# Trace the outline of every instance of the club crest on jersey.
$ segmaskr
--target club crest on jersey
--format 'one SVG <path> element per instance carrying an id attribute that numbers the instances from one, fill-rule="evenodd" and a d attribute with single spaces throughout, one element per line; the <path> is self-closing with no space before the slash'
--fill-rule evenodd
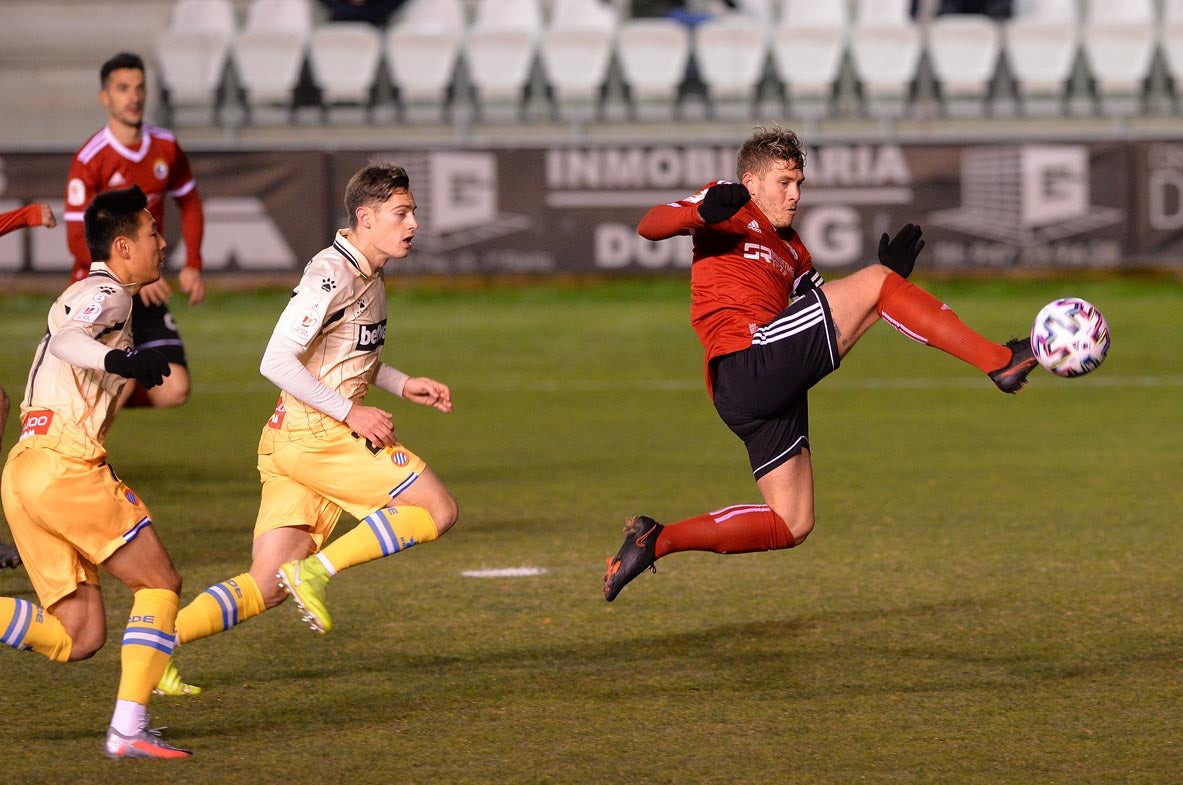
<path id="1" fill-rule="evenodd" d="M 125 497 L 130 503 L 134 505 L 138 505 L 139 501 L 135 494 L 130 489 L 125 491 Z"/>
<path id="2" fill-rule="evenodd" d="M 336 284 L 334 280 L 325 276 L 321 281 L 320 287 L 323 291 L 328 292 L 332 292 L 336 288 Z"/>
<path id="3" fill-rule="evenodd" d="M 401 467 L 406 466 L 409 460 L 405 452 L 397 451 L 392 454 L 391 458 L 394 464 Z"/>
<path id="4" fill-rule="evenodd" d="M 376 350 L 384 344 L 386 332 L 386 319 L 381 322 L 373 324 L 359 324 L 358 342 L 355 348 L 359 351 L 372 351 Z"/>
<path id="5" fill-rule="evenodd" d="M 153 172 L 157 179 L 162 180 L 168 179 L 169 169 L 167 162 L 162 159 L 157 159 L 153 165 Z"/>

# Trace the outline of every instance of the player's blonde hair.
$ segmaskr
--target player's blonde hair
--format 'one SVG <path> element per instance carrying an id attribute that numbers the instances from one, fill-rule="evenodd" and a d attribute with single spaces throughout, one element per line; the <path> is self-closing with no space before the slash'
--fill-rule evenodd
<path id="1" fill-rule="evenodd" d="M 762 174 L 779 161 L 791 162 L 800 170 L 804 169 L 806 155 L 800 139 L 793 131 L 774 126 L 770 128 L 757 127 L 753 135 L 749 137 L 741 147 L 737 157 L 737 181 L 742 181 L 744 174 L 748 172 L 758 175 Z"/>
<path id="2" fill-rule="evenodd" d="M 345 192 L 344 201 L 351 229 L 356 229 L 358 224 L 357 209 L 363 206 L 373 206 L 383 204 L 396 192 L 409 192 L 409 176 L 404 168 L 385 161 L 374 161 L 355 173 L 348 182 Z"/>

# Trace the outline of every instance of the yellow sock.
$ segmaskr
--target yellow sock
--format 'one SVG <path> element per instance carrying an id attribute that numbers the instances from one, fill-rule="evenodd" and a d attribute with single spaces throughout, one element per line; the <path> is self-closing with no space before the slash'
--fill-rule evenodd
<path id="1" fill-rule="evenodd" d="M 186 643 L 222 632 L 263 612 L 265 608 L 261 590 L 249 573 L 244 573 L 210 587 L 196 597 L 177 614 L 176 622 L 177 644 Z"/>
<path id="2" fill-rule="evenodd" d="M 157 685 L 175 646 L 176 639 L 174 633 L 179 601 L 176 593 L 163 589 L 142 589 L 135 593 L 129 621 L 124 634 L 121 652 L 121 676 L 117 699 L 146 705 L 153 689 Z"/>
<path id="3" fill-rule="evenodd" d="M 320 555 L 323 561 L 328 561 L 332 573 L 395 553 L 420 543 L 435 540 L 439 534 L 433 518 L 425 509 L 413 505 L 381 509 L 368 516 L 355 527 L 324 548 Z"/>
<path id="4" fill-rule="evenodd" d="M 72 647 L 72 640 L 59 620 L 42 608 L 24 600 L 0 596 L 0 641 L 18 650 L 32 650 L 54 661 L 67 663 Z"/>

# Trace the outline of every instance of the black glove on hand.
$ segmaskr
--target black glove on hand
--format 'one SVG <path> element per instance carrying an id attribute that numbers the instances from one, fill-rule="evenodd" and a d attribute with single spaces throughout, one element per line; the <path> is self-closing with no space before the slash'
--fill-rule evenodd
<path id="1" fill-rule="evenodd" d="M 698 208 L 699 215 L 706 224 L 710 225 L 719 223 L 728 219 L 738 212 L 751 198 L 746 186 L 734 183 L 721 183 L 708 189 Z"/>
<path id="2" fill-rule="evenodd" d="M 881 237 L 878 249 L 878 258 L 880 263 L 907 279 L 912 271 L 917 257 L 926 243 L 921 239 L 922 231 L 920 226 L 908 223 L 890 240 L 885 232 Z"/>
<path id="3" fill-rule="evenodd" d="M 134 379 L 146 389 L 162 384 L 163 378 L 170 375 L 171 371 L 167 358 L 158 351 L 151 349 L 138 350 L 130 349 L 127 350 L 112 350 L 105 355 L 104 366 L 107 372 L 127 378 Z"/>

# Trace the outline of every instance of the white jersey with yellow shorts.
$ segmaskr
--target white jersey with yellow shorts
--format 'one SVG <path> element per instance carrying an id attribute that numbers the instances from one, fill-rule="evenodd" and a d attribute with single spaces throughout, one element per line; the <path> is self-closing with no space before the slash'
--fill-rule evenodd
<path id="1" fill-rule="evenodd" d="M 109 351 L 131 347 L 132 287 L 121 282 L 104 263 L 93 263 L 88 277 L 69 286 L 49 310 L 47 331 L 38 345 L 21 404 L 21 435 L 5 462 L 2 485 L 3 509 L 40 602 L 47 608 L 74 592 L 81 583 L 100 584 L 97 566 L 132 539 L 152 520 L 147 506 L 116 475 L 106 461 L 105 436 L 114 416 L 120 391 L 127 379 L 104 371 L 104 358 Z"/>
<path id="2" fill-rule="evenodd" d="M 351 431 L 343 422 L 354 402 L 362 403 L 371 383 L 399 395 L 407 376 L 379 361 L 386 334 L 387 308 L 382 269 L 376 268 L 339 231 L 332 246 L 321 251 L 306 266 L 302 276 L 276 326 L 263 359 L 262 370 L 270 378 L 282 377 L 280 401 L 260 437 L 258 466 L 263 487 L 254 537 L 273 529 L 291 526 L 309 526 L 317 549 L 323 546 L 344 510 L 360 520 L 382 508 L 396 505 L 398 497 L 418 479 L 426 467 L 424 461 L 400 444 L 380 449 Z"/>

